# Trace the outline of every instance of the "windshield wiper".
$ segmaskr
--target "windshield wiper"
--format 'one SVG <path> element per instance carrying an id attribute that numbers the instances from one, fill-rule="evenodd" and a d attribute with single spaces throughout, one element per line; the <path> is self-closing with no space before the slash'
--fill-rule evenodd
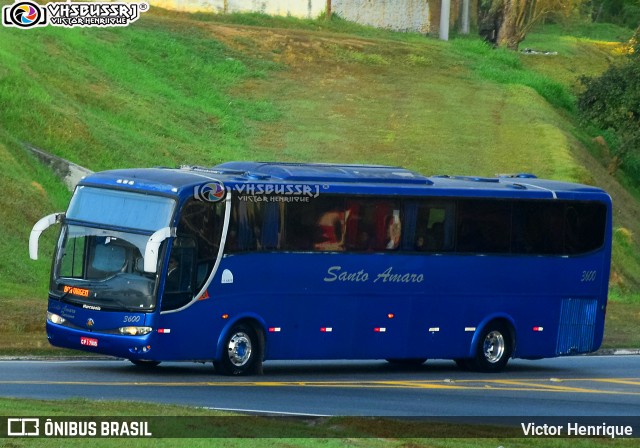
<path id="1" fill-rule="evenodd" d="M 68 303 L 76 303 L 72 301 L 66 299 L 67 297 L 71 292 L 72 291 L 66 291 L 68 292 L 63 292 L 59 295 L 55 294 L 52 294 L 54 298 L 60 301 Z"/>
<path id="2" fill-rule="evenodd" d="M 119 308 L 113 307 L 108 304 L 102 304 L 104 303 L 96 304 L 96 306 L 105 307 L 115 309 L 123 309 L 127 311 L 135 312 L 139 312 L 141 310 L 139 309 L 127 304 L 121 300 L 119 299 L 114 298 L 110 298 L 108 299 L 104 299 L 105 301 L 115 303 Z"/>

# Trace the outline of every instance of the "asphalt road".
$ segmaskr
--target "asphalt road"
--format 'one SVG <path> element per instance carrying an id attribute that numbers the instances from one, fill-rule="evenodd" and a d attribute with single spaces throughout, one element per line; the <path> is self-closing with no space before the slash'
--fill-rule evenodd
<path id="1" fill-rule="evenodd" d="M 210 364 L 166 363 L 152 370 L 139 369 L 126 361 L 0 361 L 0 396 L 46 399 L 61 399 L 75 397 L 168 403 L 220 409 L 272 413 L 318 415 L 413 416 L 640 416 L 640 356 L 587 356 L 533 361 L 512 360 L 507 371 L 500 374 L 483 374 L 460 371 L 452 361 L 430 361 L 418 368 L 401 369 L 381 361 L 357 362 L 338 361 L 318 362 L 266 362 L 263 376 L 235 378 L 215 375 Z"/>

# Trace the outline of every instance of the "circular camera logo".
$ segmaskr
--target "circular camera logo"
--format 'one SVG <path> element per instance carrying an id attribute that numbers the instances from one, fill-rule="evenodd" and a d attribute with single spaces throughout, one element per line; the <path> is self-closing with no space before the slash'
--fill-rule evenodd
<path id="1" fill-rule="evenodd" d="M 209 202 L 216 202 L 220 201 L 224 198 L 226 191 L 223 183 L 219 181 L 215 181 L 199 186 L 194 187 L 194 196 L 197 200 Z"/>
<path id="2" fill-rule="evenodd" d="M 14 4 L 10 11 L 10 19 L 13 24 L 20 27 L 27 28 L 36 25 L 40 23 L 43 15 L 42 11 L 39 5 L 31 2 L 21 2 Z"/>

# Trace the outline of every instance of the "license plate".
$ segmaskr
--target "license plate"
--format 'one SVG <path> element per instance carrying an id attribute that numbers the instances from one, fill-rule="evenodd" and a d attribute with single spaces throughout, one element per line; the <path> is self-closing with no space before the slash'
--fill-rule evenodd
<path id="1" fill-rule="evenodd" d="M 98 347 L 98 339 L 91 338 L 85 337 L 81 337 L 80 340 L 80 344 L 84 346 Z"/>

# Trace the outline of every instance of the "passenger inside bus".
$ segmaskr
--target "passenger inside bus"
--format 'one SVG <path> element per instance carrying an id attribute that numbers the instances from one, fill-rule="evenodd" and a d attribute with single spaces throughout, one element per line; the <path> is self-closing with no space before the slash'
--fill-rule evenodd
<path id="1" fill-rule="evenodd" d="M 165 284 L 165 290 L 169 292 L 174 292 L 180 290 L 180 273 L 178 267 L 179 263 L 175 256 L 171 256 L 169 262 L 167 274 L 167 278 Z"/>
<path id="2" fill-rule="evenodd" d="M 386 224 L 387 232 L 387 240 L 385 248 L 388 250 L 394 250 L 398 248 L 400 243 L 401 237 L 401 227 L 399 213 L 401 212 L 398 210 L 394 210 L 392 215 L 386 218 L 387 226 Z"/>
<path id="3" fill-rule="evenodd" d="M 421 235 L 416 238 L 415 247 L 414 247 L 416 251 L 423 252 L 421 251 L 426 251 L 425 239 L 424 236 Z"/>
<path id="4" fill-rule="evenodd" d="M 316 225 L 317 231 L 314 247 L 316 250 L 331 251 L 343 251 L 346 232 L 346 223 L 349 217 L 349 210 L 344 211 L 336 209 L 333 209 L 322 214 L 318 220 Z"/>

